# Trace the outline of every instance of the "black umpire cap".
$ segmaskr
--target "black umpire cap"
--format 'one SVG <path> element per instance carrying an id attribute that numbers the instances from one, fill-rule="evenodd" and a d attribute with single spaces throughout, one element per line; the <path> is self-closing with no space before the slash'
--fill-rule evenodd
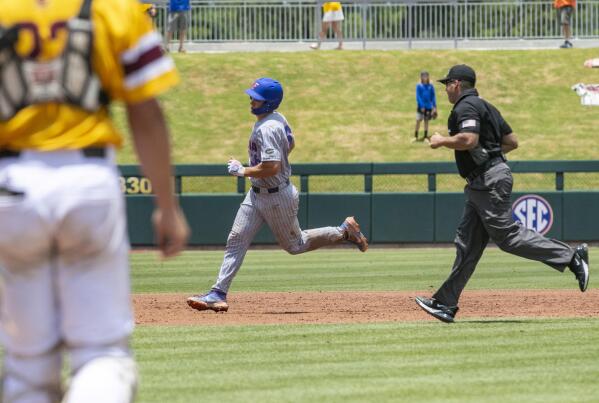
<path id="1" fill-rule="evenodd" d="M 476 75 L 474 70 L 470 67 L 464 64 L 460 65 L 456 65 L 450 68 L 445 78 L 438 80 L 440 83 L 445 84 L 450 81 L 456 80 L 463 81 L 467 81 L 475 85 L 476 83 Z"/>

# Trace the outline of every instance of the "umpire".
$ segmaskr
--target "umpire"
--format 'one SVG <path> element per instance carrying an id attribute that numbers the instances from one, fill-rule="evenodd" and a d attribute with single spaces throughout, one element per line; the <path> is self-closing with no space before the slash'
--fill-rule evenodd
<path id="1" fill-rule="evenodd" d="M 434 149 L 445 147 L 455 150 L 455 158 L 459 173 L 467 182 L 465 189 L 466 201 L 464 211 L 454 240 L 457 250 L 456 257 L 450 276 L 431 298 L 417 297 L 416 301 L 421 308 L 434 317 L 445 322 L 453 322 L 458 308 L 458 301 L 490 238 L 501 249 L 515 255 L 542 262 L 561 272 L 568 266 L 578 281 L 580 290 L 584 292 L 589 284 L 588 245 L 582 244 L 575 249 L 560 241 L 546 238 L 535 231 L 526 228 L 513 220 L 510 200 L 513 183 L 511 172 L 506 162 L 504 154 L 517 148 L 517 140 L 510 127 L 495 107 L 481 98 L 475 88 L 476 78 L 474 70 L 465 64 L 451 67 L 446 77 L 438 81 L 445 85 L 449 101 L 454 106 L 448 120 L 449 138 L 436 133 L 430 138 L 430 146 Z"/>

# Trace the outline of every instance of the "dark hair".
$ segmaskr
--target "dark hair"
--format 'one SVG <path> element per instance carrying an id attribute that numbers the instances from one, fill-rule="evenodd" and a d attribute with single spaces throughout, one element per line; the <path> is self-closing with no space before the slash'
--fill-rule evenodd
<path id="1" fill-rule="evenodd" d="M 474 84 L 468 81 L 460 81 L 460 88 L 462 91 L 474 88 Z"/>

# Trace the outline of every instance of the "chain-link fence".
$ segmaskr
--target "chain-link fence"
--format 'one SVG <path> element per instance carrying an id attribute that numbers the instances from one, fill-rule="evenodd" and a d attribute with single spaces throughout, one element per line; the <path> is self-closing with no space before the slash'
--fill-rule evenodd
<path id="1" fill-rule="evenodd" d="M 453 0 L 445 1 L 365 0 L 343 1 L 344 21 L 341 27 L 346 41 L 399 41 L 489 39 L 540 39 L 561 37 L 560 27 L 552 1 L 534 0 L 483 1 Z M 199 42 L 245 41 L 311 41 L 316 39 L 321 25 L 321 1 L 282 0 L 278 1 L 197 1 L 192 1 L 191 22 L 187 35 L 188 40 Z M 599 0 L 578 0 L 573 18 L 572 26 L 574 35 L 579 38 L 599 38 Z M 168 1 L 162 0 L 157 2 L 156 26 L 161 33 L 165 34 L 168 20 Z"/>

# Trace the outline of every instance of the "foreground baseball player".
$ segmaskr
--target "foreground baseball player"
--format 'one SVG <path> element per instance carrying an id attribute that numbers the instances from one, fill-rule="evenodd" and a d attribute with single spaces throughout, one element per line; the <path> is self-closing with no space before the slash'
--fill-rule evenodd
<path id="1" fill-rule="evenodd" d="M 249 167 L 244 167 L 239 161 L 232 159 L 228 162 L 228 170 L 231 175 L 250 178 L 252 185 L 238 211 L 227 241 L 225 254 L 218 278 L 211 291 L 204 295 L 192 296 L 187 299 L 188 305 L 198 310 L 228 311 L 226 296 L 230 286 L 242 263 L 246 253 L 254 237 L 265 222 L 269 226 L 281 247 L 291 254 L 299 254 L 325 246 L 347 241 L 354 244 L 364 253 L 368 247 L 367 239 L 361 232 L 358 224 L 353 217 L 349 217 L 338 227 L 326 227 L 308 230 L 301 230 L 297 217 L 299 202 L 298 191 L 289 179 L 291 172 L 288 157 L 295 145 L 294 136 L 284 116 L 276 111 L 283 98 L 283 88 L 278 81 L 268 78 L 261 78 L 254 82 L 252 88 L 245 91 L 250 97 L 251 111 L 257 119 L 249 140 Z"/>
<path id="2" fill-rule="evenodd" d="M 546 237 L 513 221 L 510 200 L 513 184 L 512 175 L 504 154 L 517 148 L 518 144 L 516 136 L 497 108 L 479 96 L 475 87 L 476 81 L 475 71 L 467 65 L 456 65 L 451 68 L 445 78 L 439 80 L 445 87 L 449 102 L 454 105 L 448 120 L 449 137 L 435 133 L 430 140 L 430 148 L 437 149 L 443 147 L 454 150 L 456 163 L 460 174 L 466 181 L 465 193 L 466 199 L 464 211 L 455 237 L 456 257 L 449 277 L 431 298 L 417 297 L 416 302 L 427 313 L 444 322 L 453 322 L 458 309 L 458 301 L 489 241 L 494 241 L 500 249 L 515 255 L 542 262 L 556 270 L 563 272 L 567 266 L 575 276 L 582 293 L 587 289 L 589 277 L 589 261 L 587 244 L 581 244 L 575 249 L 560 241 Z"/>
<path id="3" fill-rule="evenodd" d="M 129 402 L 133 400 L 137 375 L 128 344 L 134 324 L 130 304 L 128 252 L 124 202 L 114 161 L 114 150 L 122 141 L 109 116 L 108 103 L 111 97 L 125 102 L 134 141 L 145 173 L 151 179 L 156 196 L 155 228 L 163 257 L 174 256 L 184 247 L 189 231 L 173 194 L 167 128 L 155 96 L 175 84 L 178 79 L 172 60 L 161 54 L 161 37 L 153 31 L 148 17 L 140 12 L 137 0 L 0 0 L 0 189 L 0 261 L 2 284 L 0 319 L 4 358 L 1 401 L 7 403 L 84 403 Z M 64 401 L 61 380 L 63 353 L 68 353 L 72 377 Z"/>

